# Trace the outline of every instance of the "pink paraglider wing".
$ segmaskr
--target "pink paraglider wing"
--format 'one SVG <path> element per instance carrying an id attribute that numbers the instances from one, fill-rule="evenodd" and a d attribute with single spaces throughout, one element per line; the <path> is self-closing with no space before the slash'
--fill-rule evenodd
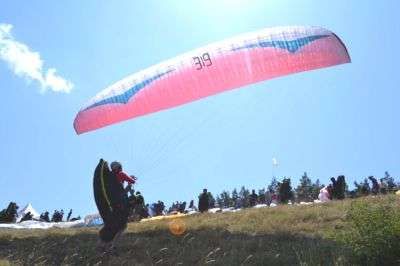
<path id="1" fill-rule="evenodd" d="M 257 82 L 294 73 L 351 62 L 346 48 L 342 42 L 334 33 L 319 27 L 308 27 L 296 26 L 289 27 L 271 28 L 247 34 L 206 46 L 154 66 L 130 76 L 112 85 L 97 95 L 86 104 L 77 115 L 74 122 L 74 128 L 78 134 L 93 130 L 122 121 L 191 102 L 202 98 Z"/>

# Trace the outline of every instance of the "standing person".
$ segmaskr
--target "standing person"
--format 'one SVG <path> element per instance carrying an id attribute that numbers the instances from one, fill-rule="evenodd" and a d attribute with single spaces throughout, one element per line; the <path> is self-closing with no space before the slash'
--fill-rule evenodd
<path id="1" fill-rule="evenodd" d="M 334 190 L 332 184 L 329 184 L 327 187 L 327 189 L 329 200 L 332 200 L 333 198 Z"/>
<path id="2" fill-rule="evenodd" d="M 254 207 L 257 203 L 258 195 L 256 194 L 254 188 L 252 191 L 252 195 L 251 193 L 249 199 L 250 207 Z"/>
<path id="3" fill-rule="evenodd" d="M 1 211 L 0 214 L 0 223 L 16 223 L 17 219 L 17 212 L 18 208 L 19 208 L 15 202 L 10 202 L 7 208 Z"/>
<path id="4" fill-rule="evenodd" d="M 130 186 L 135 183 L 136 178 L 133 176 L 129 176 L 124 172 L 122 170 L 122 165 L 118 162 L 111 163 L 111 172 L 107 162 L 101 159 L 95 170 L 93 183 L 95 200 L 100 214 L 103 220 L 104 225 L 99 232 L 100 241 L 98 247 L 106 251 L 113 249 L 120 236 L 125 229 L 127 224 L 129 214 L 128 199 L 126 191 L 123 186 L 124 182 L 128 182 L 128 190 Z"/>
<path id="5" fill-rule="evenodd" d="M 203 189 L 203 193 L 201 195 L 200 193 L 199 199 L 198 208 L 200 212 L 207 212 L 209 208 L 209 198 L 208 194 L 207 189 Z"/>
<path id="6" fill-rule="evenodd" d="M 136 193 L 136 204 L 139 206 L 144 206 L 145 203 L 144 198 L 140 192 L 138 190 Z"/>
<path id="7" fill-rule="evenodd" d="M 337 177 L 336 186 L 337 184 L 336 193 L 336 198 L 340 200 L 341 200 L 345 199 L 346 185 L 345 176 L 343 175 L 341 175 Z"/>
<path id="8" fill-rule="evenodd" d="M 60 214 L 59 212 L 60 216 L 60 222 L 64 221 L 63 220 L 64 212 L 62 208 Z"/>
<path id="9" fill-rule="evenodd" d="M 182 202 L 179 206 L 179 212 L 181 213 L 185 213 L 186 205 L 187 204 L 185 200 L 184 202 Z"/>
<path id="10" fill-rule="evenodd" d="M 67 216 L 67 221 L 71 221 L 70 220 L 72 214 L 72 210 L 71 208 Z"/>
<path id="11" fill-rule="evenodd" d="M 194 200 L 191 200 L 189 204 L 189 207 L 187 208 L 192 209 L 194 208 Z"/>
<path id="12" fill-rule="evenodd" d="M 27 221 L 32 220 L 33 216 L 29 210 L 22 218 L 20 221 L 20 223 L 24 221 Z"/>
<path id="13" fill-rule="evenodd" d="M 331 200 L 333 199 L 337 199 L 337 183 L 335 178 L 334 177 L 330 177 L 332 178 L 330 179 L 332 183 L 331 186 L 330 194 L 330 198 Z"/>
<path id="14" fill-rule="evenodd" d="M 140 220 L 140 219 L 145 217 L 147 215 L 143 212 L 145 212 L 145 203 L 144 198 L 139 191 L 137 191 L 135 196 L 135 200 L 134 204 L 130 206 L 131 208 L 131 217 L 134 219 Z"/>
<path id="15" fill-rule="evenodd" d="M 277 205 L 278 203 L 278 199 L 279 199 L 277 194 L 274 192 L 273 193 L 271 196 L 271 204 Z"/>
<path id="16" fill-rule="evenodd" d="M 49 216 L 49 212 L 47 211 L 43 213 L 40 215 L 40 221 L 45 222 L 50 222 Z"/>
<path id="17" fill-rule="evenodd" d="M 121 185 L 125 182 L 129 183 L 128 184 L 128 185 L 132 185 L 135 183 L 136 179 L 136 177 L 134 176 L 130 176 L 124 172 L 122 168 L 122 164 L 119 162 L 116 161 L 112 162 L 110 166 L 113 173 L 114 173 Z M 129 189 L 131 188 L 130 186 Z"/>
<path id="18" fill-rule="evenodd" d="M 265 202 L 268 206 L 270 205 L 272 201 L 272 197 L 273 191 L 268 189 L 267 190 L 265 193 Z"/>
<path id="19" fill-rule="evenodd" d="M 194 203 L 194 200 L 191 200 L 188 208 L 188 211 L 197 211 L 198 210 Z"/>
<path id="20" fill-rule="evenodd" d="M 371 192 L 375 195 L 377 195 L 379 193 L 380 189 L 379 184 L 377 180 L 377 179 L 372 176 L 367 177 L 369 178 L 372 183 L 372 188 Z"/>
<path id="21" fill-rule="evenodd" d="M 386 181 L 382 178 L 381 177 L 379 186 L 380 190 L 381 195 L 382 194 L 386 194 L 388 189 L 388 185 Z"/>

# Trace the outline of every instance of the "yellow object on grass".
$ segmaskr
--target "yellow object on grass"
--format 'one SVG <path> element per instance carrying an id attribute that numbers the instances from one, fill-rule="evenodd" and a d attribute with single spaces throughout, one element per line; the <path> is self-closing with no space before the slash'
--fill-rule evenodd
<path id="1" fill-rule="evenodd" d="M 141 222 L 145 222 L 158 220 L 171 219 L 183 217 L 188 215 L 187 214 L 179 213 L 176 214 L 170 215 L 154 216 L 156 217 L 146 218 L 139 221 Z"/>

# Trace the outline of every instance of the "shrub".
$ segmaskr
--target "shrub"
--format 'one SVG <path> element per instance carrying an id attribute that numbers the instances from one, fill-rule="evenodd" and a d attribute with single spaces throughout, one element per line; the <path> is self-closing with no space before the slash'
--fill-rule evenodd
<path id="1" fill-rule="evenodd" d="M 394 198 L 390 198 L 378 201 L 357 201 L 352 204 L 347 215 L 347 219 L 350 225 L 350 231 L 338 236 L 339 240 L 343 242 L 347 245 L 352 248 L 356 256 L 357 263 L 365 265 L 400 265 L 400 209 Z"/>

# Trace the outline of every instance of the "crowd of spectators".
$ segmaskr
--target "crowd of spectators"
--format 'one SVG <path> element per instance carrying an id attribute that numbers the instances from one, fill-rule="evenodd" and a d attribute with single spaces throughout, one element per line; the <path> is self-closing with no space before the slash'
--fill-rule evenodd
<path id="1" fill-rule="evenodd" d="M 262 204 L 270 206 L 305 201 L 310 201 L 317 200 L 322 191 L 326 192 L 326 197 L 330 200 L 341 200 L 347 197 L 352 198 L 362 196 L 392 193 L 400 189 L 400 185 L 385 171 L 385 176 L 379 180 L 373 176 L 370 176 L 360 183 L 354 182 L 354 190 L 348 190 L 348 186 L 346 182 L 345 176 L 341 175 L 336 178 L 332 177 L 329 184 L 325 186 L 317 180 L 313 183 L 305 172 L 301 178 L 298 186 L 293 190 L 290 178 L 283 178 L 279 183 L 274 177 L 266 189 L 259 189 L 257 193 L 255 189 L 250 191 L 243 186 L 238 192 L 235 188 L 232 192 L 224 191 L 215 197 L 207 189 L 203 189 L 203 192 L 199 194 L 197 207 L 192 199 L 187 207 L 186 201 L 174 201 L 168 209 L 163 202 L 159 200 L 151 204 L 146 204 L 143 195 L 138 191 L 131 190 L 128 199 L 129 204 L 131 208 L 131 216 L 139 219 L 151 216 L 157 216 L 175 213 L 202 212 L 206 212 L 210 209 L 217 208 L 223 209 L 228 208 L 238 209 L 252 207 Z M 80 217 L 72 218 L 72 208 L 68 213 L 64 220 L 64 211 L 62 210 L 54 210 L 51 219 L 48 211 L 43 212 L 38 220 L 44 222 L 52 222 L 73 221 L 81 219 Z M 0 223 L 14 223 L 18 221 L 18 206 L 15 202 L 10 202 L 8 206 L 0 212 Z M 27 212 L 19 220 L 19 222 L 36 219 L 31 213 Z"/>

